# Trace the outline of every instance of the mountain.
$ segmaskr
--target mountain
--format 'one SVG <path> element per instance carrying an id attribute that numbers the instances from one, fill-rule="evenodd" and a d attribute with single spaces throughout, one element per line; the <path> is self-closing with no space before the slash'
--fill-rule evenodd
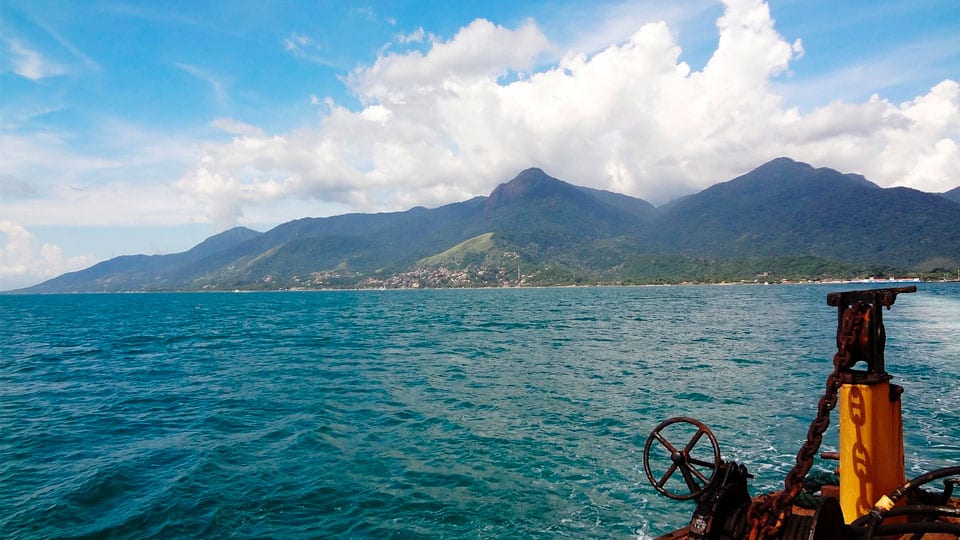
<path id="1" fill-rule="evenodd" d="M 771 274 L 792 278 L 854 275 L 870 271 L 951 268 L 960 262 L 960 205 L 940 196 L 903 188 L 883 189 L 859 176 L 778 158 L 746 174 L 658 208 L 634 197 L 569 184 L 532 167 L 496 187 L 489 195 L 430 209 L 419 207 L 400 212 L 297 219 L 262 233 L 239 227 L 211 237 L 187 252 L 168 255 L 118 257 L 17 292 L 69 292 L 161 290 L 208 290 L 346 287 L 473 286 L 527 284 L 702 281 L 751 278 Z"/>
<path id="2" fill-rule="evenodd" d="M 116 257 L 99 263 L 87 269 L 65 274 L 24 290 L 33 293 L 122 291 L 177 289 L 182 282 L 181 274 L 188 269 L 217 254 L 261 236 L 263 233 L 243 227 L 236 227 L 206 239 L 188 251 L 170 255 L 137 255 Z"/>
<path id="3" fill-rule="evenodd" d="M 226 231 L 181 254 L 154 256 L 137 255 L 114 258 L 83 271 L 70 273 L 27 289 L 22 292 L 165 290 L 194 290 L 274 287 L 279 286 L 351 286 L 369 276 L 386 277 L 416 266 L 421 261 L 477 236 L 488 234 L 497 241 L 489 243 L 482 263 L 500 265 L 506 254 L 524 252 L 532 265 L 572 253 L 575 260 L 586 246 L 624 230 L 635 230 L 640 222 L 639 214 L 654 211 L 651 204 L 630 197 L 574 186 L 551 177 L 539 169 L 527 169 L 494 190 L 490 195 L 431 209 L 419 207 L 403 212 L 343 215 L 326 218 L 304 218 L 279 225 L 264 233 Z"/>
<path id="4" fill-rule="evenodd" d="M 960 204 L 960 185 L 958 187 L 946 192 L 942 194 L 942 196 L 959 204 Z"/>
<path id="5" fill-rule="evenodd" d="M 706 254 L 725 257 L 807 255 L 860 264 L 882 263 L 901 268 L 914 268 L 934 257 L 960 258 L 960 207 L 939 196 L 905 188 L 882 189 L 859 175 L 843 174 L 831 169 L 817 168 L 780 157 L 730 182 L 721 183 L 665 207 L 659 225 L 665 250 L 688 254 Z"/>

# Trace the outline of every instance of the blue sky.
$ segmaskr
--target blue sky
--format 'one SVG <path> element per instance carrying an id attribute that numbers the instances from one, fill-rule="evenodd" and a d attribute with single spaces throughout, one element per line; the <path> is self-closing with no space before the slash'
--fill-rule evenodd
<path id="1" fill-rule="evenodd" d="M 121 254 L 178 252 L 227 227 L 240 224 L 262 230 L 298 217 L 436 206 L 485 194 L 523 168 L 537 165 L 563 180 L 639 196 L 657 204 L 734 177 L 780 155 L 864 175 L 878 184 L 944 192 L 960 183 L 960 8 L 956 1 L 716 1 L 306 2 L 4 1 L 0 6 L 0 289 L 23 286 Z"/>

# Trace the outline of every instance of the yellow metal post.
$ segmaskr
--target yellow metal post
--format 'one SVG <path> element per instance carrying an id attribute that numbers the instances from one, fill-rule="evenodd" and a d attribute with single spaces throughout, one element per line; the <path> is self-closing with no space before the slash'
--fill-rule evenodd
<path id="1" fill-rule="evenodd" d="M 844 383 L 841 387 L 839 397 L 840 503 L 845 521 L 849 524 L 857 518 L 869 512 L 879 498 L 897 488 L 905 481 L 903 439 L 900 395 L 903 389 L 884 380 L 865 384 Z"/>

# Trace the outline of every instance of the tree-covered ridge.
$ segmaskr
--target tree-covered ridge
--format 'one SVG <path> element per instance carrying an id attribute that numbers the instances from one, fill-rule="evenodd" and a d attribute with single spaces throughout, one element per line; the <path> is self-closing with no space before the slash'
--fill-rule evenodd
<path id="1" fill-rule="evenodd" d="M 944 197 L 957 203 L 960 204 L 960 185 L 958 187 L 948 191 L 943 194 Z"/>
<path id="2" fill-rule="evenodd" d="M 925 273 L 929 276 L 950 276 L 960 264 L 960 206 L 945 194 L 929 194 L 905 188 L 883 189 L 861 177 L 779 158 L 739 177 L 658 208 L 634 197 L 568 184 L 537 169 L 528 169 L 494 189 L 490 195 L 431 209 L 419 207 L 402 212 L 297 219 L 261 233 L 240 227 L 214 236 L 187 252 L 169 255 L 119 257 L 24 290 L 28 292 L 267 289 L 369 287 L 432 287 L 756 281 L 835 279 Z"/>

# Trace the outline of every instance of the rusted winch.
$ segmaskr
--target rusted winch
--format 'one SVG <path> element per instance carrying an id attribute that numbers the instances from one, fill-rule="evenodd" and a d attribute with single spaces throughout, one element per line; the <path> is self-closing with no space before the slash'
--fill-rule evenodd
<path id="1" fill-rule="evenodd" d="M 723 539 L 842 540 L 864 538 L 957 539 L 960 535 L 960 500 L 952 497 L 954 488 L 960 483 L 960 467 L 946 467 L 907 481 L 904 474 L 903 438 L 900 411 L 901 387 L 892 384 L 884 363 L 885 332 L 882 320 L 882 309 L 891 307 L 900 293 L 916 292 L 916 286 L 832 293 L 827 296 L 828 304 L 838 308 L 837 351 L 818 410 L 781 491 L 751 498 L 747 483 L 752 476 L 744 465 L 722 460 L 718 440 L 706 425 L 690 417 L 674 417 L 655 427 L 646 441 L 642 458 L 647 478 L 659 493 L 677 500 L 694 500 L 697 506 L 688 525 L 659 538 L 664 539 Z M 832 412 L 839 405 L 839 452 L 821 456 L 839 460 L 838 475 L 816 489 L 817 494 L 802 492 Z M 924 487 L 942 481 L 942 489 L 929 491 Z"/>

